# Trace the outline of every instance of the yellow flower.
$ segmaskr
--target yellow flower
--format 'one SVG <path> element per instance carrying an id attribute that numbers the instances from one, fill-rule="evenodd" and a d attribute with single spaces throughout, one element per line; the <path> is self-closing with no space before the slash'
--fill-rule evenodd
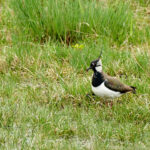
<path id="1" fill-rule="evenodd" d="M 84 47 L 84 45 L 82 44 L 78 45 L 80 44 L 74 44 L 76 45 L 72 45 L 72 47 L 78 49 L 82 50 Z"/>

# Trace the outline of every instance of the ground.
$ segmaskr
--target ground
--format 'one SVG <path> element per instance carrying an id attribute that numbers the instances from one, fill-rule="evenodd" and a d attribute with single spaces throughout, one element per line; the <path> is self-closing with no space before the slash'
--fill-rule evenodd
<path id="1" fill-rule="evenodd" d="M 120 29 L 115 30 L 109 26 L 109 30 L 111 34 L 107 34 L 103 31 L 101 32 L 96 28 L 90 31 L 86 27 L 83 31 L 87 33 L 86 37 L 69 33 L 66 37 L 66 41 L 62 31 L 62 39 L 58 39 L 55 32 L 51 33 L 44 19 L 45 27 L 48 31 L 43 32 L 37 24 L 36 29 L 40 31 L 35 33 L 32 29 L 30 20 L 26 20 L 19 16 L 24 25 L 22 27 L 16 18 L 15 7 L 16 0 L 13 0 L 14 4 L 7 1 L 0 1 L 0 81 L 0 148 L 3 149 L 67 149 L 94 149 L 112 149 L 116 150 L 125 149 L 137 149 L 141 150 L 150 149 L 150 123 L 149 119 L 150 113 L 150 73 L 149 69 L 150 63 L 150 43 L 149 39 L 150 35 L 149 9 L 149 5 L 148 1 L 133 0 L 129 3 L 130 9 L 128 16 L 124 15 L 130 21 L 125 25 L 130 28 L 126 28 L 120 24 Z M 136 94 L 129 93 L 115 100 L 112 108 L 105 105 L 103 100 L 98 97 L 87 97 L 86 95 L 91 92 L 91 83 L 92 71 L 87 73 L 85 69 L 89 67 L 91 61 L 98 57 L 101 49 L 103 49 L 103 55 L 102 59 L 103 65 L 103 71 L 118 78 L 124 83 L 137 87 Z M 111 4 L 111 0 L 103 1 L 102 7 L 110 8 L 108 12 L 112 11 L 114 18 L 119 7 L 113 12 L 113 8 L 117 5 L 117 1 Z M 119 29 L 118 22 L 114 22 L 114 27 Z M 133 14 L 132 19 L 128 18 L 131 10 Z M 56 30 L 62 25 L 57 22 L 58 26 L 54 26 Z M 38 22 L 37 18 L 33 15 L 33 21 Z M 66 42 L 71 37 L 73 41 Z M 93 25 L 83 22 L 88 26 Z M 119 38 L 117 32 L 121 33 Z M 95 18 L 95 27 L 97 22 Z M 43 36 L 44 32 L 48 33 Z M 119 23 L 121 22 L 121 16 Z"/>

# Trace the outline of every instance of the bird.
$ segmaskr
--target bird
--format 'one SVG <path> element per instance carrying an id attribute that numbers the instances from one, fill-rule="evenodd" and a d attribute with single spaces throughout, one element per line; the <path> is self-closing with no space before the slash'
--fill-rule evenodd
<path id="1" fill-rule="evenodd" d="M 113 99 L 119 97 L 124 94 L 129 92 L 136 93 L 136 87 L 132 86 L 129 86 L 123 83 L 115 77 L 110 76 L 103 72 L 102 67 L 102 63 L 101 58 L 102 52 L 101 50 L 100 56 L 95 60 L 90 63 L 90 67 L 86 70 L 89 71 L 91 69 L 94 73 L 93 72 L 92 83 L 92 90 L 93 94 L 102 98 Z"/>

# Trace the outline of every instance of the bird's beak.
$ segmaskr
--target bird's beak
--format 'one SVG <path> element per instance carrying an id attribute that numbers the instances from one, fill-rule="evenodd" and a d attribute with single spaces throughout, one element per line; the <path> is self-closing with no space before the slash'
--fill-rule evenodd
<path id="1" fill-rule="evenodd" d="M 86 71 L 88 71 L 93 68 L 90 67 L 89 68 L 88 67 Z"/>

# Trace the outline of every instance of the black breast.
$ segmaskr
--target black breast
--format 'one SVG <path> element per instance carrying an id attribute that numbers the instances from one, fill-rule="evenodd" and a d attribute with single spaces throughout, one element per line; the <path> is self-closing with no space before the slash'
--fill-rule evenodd
<path id="1" fill-rule="evenodd" d="M 95 87 L 99 86 L 103 81 L 104 83 L 104 78 L 103 74 L 98 72 L 94 72 L 92 80 L 92 85 Z"/>

